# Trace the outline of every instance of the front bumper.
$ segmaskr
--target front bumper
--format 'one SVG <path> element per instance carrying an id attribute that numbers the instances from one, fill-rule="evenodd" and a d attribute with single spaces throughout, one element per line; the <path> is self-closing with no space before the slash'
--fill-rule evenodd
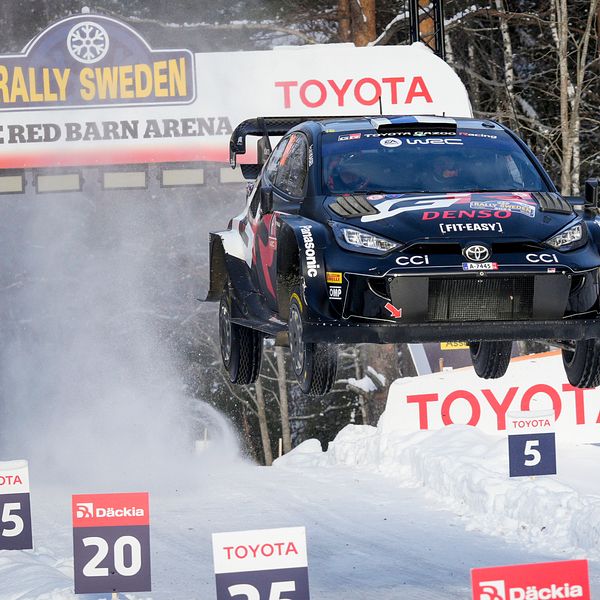
<path id="1" fill-rule="evenodd" d="M 457 341 L 538 340 L 576 340 L 600 338 L 600 318 L 585 319 L 540 320 L 530 321 L 483 321 L 403 324 L 396 323 L 336 322 L 304 322 L 303 333 L 305 342 L 353 343 L 401 343 Z"/>

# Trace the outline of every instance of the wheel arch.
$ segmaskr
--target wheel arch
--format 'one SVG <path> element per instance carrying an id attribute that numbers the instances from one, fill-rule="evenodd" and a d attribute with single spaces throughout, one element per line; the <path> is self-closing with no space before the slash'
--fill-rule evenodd
<path id="1" fill-rule="evenodd" d="M 331 318 L 330 313 L 325 271 L 325 254 L 330 241 L 326 225 L 318 221 L 295 215 L 286 215 L 281 221 L 281 226 L 278 232 L 278 304 L 280 317 L 286 320 L 289 316 L 289 302 L 290 294 L 294 286 L 302 283 L 303 294 L 307 310 L 311 317 L 327 320 Z"/>
<path id="2" fill-rule="evenodd" d="M 277 245 L 278 249 L 277 258 L 277 291 L 278 311 L 281 318 L 287 320 L 289 316 L 290 298 L 292 291 L 301 281 L 301 276 L 300 251 L 295 231 L 290 225 L 284 222 L 278 234 L 278 238 Z"/>

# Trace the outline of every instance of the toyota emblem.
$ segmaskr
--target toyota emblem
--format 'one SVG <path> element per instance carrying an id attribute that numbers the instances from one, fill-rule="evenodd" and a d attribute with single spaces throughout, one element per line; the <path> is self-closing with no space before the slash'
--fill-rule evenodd
<path id="1" fill-rule="evenodd" d="M 478 263 L 487 261 L 490 258 L 491 252 L 489 248 L 483 245 L 477 244 L 472 244 L 463 249 L 463 254 L 465 258 L 472 262 Z"/>

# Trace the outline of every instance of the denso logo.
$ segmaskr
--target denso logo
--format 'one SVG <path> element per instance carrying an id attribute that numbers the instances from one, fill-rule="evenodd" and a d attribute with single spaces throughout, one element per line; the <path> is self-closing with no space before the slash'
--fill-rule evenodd
<path id="1" fill-rule="evenodd" d="M 540 254 L 530 253 L 526 255 L 526 260 L 531 263 L 559 263 L 558 257 L 554 254 L 542 253 Z"/>
<path id="2" fill-rule="evenodd" d="M 366 77 L 359 79 L 345 79 L 344 81 L 329 79 L 322 81 L 318 79 L 310 79 L 302 82 L 296 81 L 274 81 L 275 88 L 282 88 L 284 108 L 291 108 L 293 104 L 297 105 L 298 101 L 303 105 L 310 108 L 320 107 L 330 99 L 336 100 L 337 106 L 342 107 L 350 104 L 353 100 L 364 106 L 371 106 L 377 103 L 381 97 L 384 90 L 389 91 L 392 104 L 410 104 L 416 99 L 422 98 L 426 103 L 434 102 L 423 77 L 415 76 L 406 81 L 404 77 L 385 77 L 376 79 L 371 77 Z"/>
<path id="3" fill-rule="evenodd" d="M 307 275 L 312 278 L 317 276 L 320 265 L 316 261 L 316 257 L 314 241 L 311 229 L 313 227 L 310 225 L 300 227 L 304 242 Z"/>
<path id="4" fill-rule="evenodd" d="M 405 256 L 401 256 L 396 259 L 396 263 L 400 266 L 418 266 L 429 265 L 429 259 L 428 255 L 419 256 L 421 255 L 410 256 L 412 257 Z"/>
<path id="5" fill-rule="evenodd" d="M 493 211 L 489 210 L 449 210 L 445 211 L 423 211 L 422 220 L 432 220 L 441 219 L 445 220 L 458 219 L 489 219 L 493 218 L 500 219 L 505 219 L 509 218 L 513 215 L 510 211 L 502 210 Z"/>
<path id="6" fill-rule="evenodd" d="M 506 593 L 506 585 L 503 580 L 496 581 L 480 582 L 480 591 L 479 600 L 550 600 L 570 598 L 579 598 L 583 597 L 583 588 L 579 585 L 572 585 L 565 583 L 561 585 L 552 584 L 548 587 L 526 586 L 526 588 L 518 587 L 508 587 L 508 596 Z"/>

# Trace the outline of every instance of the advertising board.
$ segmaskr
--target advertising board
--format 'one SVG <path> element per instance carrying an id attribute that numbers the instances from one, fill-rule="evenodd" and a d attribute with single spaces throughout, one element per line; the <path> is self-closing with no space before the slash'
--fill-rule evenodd
<path id="1" fill-rule="evenodd" d="M 499 379 L 479 379 L 472 367 L 411 378 L 404 378 L 394 381 L 390 387 L 386 409 L 380 420 L 379 426 L 384 434 L 395 431 L 435 430 L 454 424 L 469 424 L 491 434 L 506 434 L 510 427 L 515 432 L 513 420 L 522 421 L 519 417 L 511 416 L 514 412 L 551 411 L 555 418 L 554 428 L 557 443 L 600 443 L 600 389 L 578 389 L 569 384 L 565 376 L 560 352 L 543 355 L 534 355 L 511 361 L 506 375 Z"/>
<path id="2" fill-rule="evenodd" d="M 445 114 L 449 116 L 471 116 L 471 109 L 465 87 L 451 68 L 422 44 L 358 48 L 350 44 L 295 47 L 266 51 L 194 53 L 186 49 L 154 49 L 131 27 L 108 16 L 85 14 L 68 17 L 46 28 L 19 53 L 0 56 L 0 168 L 34 168 L 38 167 L 194 161 L 228 162 L 229 135 L 242 120 L 259 116 L 309 116 L 381 114 Z"/>
<path id="3" fill-rule="evenodd" d="M 472 569 L 472 582 L 473 600 L 551 600 L 569 598 L 579 598 L 583 600 L 591 599 L 589 585 L 588 564 L 586 560 L 565 561 Z"/>
<path id="4" fill-rule="evenodd" d="M 75 594 L 151 591 L 150 535 L 149 530 L 149 501 L 147 493 L 126 493 L 124 494 L 85 494 L 72 496 L 72 505 Z"/>
<path id="5" fill-rule="evenodd" d="M 250 600 L 309 600 L 308 564 L 306 544 L 306 536 L 304 527 L 290 527 L 284 528 L 220 533 L 213 534 L 213 553 L 217 592 L 217 600 L 230 600 L 240 597 Z"/>
<path id="6" fill-rule="evenodd" d="M 28 464 L 26 460 L 0 461 L 0 550 L 24 550 L 33 548 L 31 510 Z"/>

